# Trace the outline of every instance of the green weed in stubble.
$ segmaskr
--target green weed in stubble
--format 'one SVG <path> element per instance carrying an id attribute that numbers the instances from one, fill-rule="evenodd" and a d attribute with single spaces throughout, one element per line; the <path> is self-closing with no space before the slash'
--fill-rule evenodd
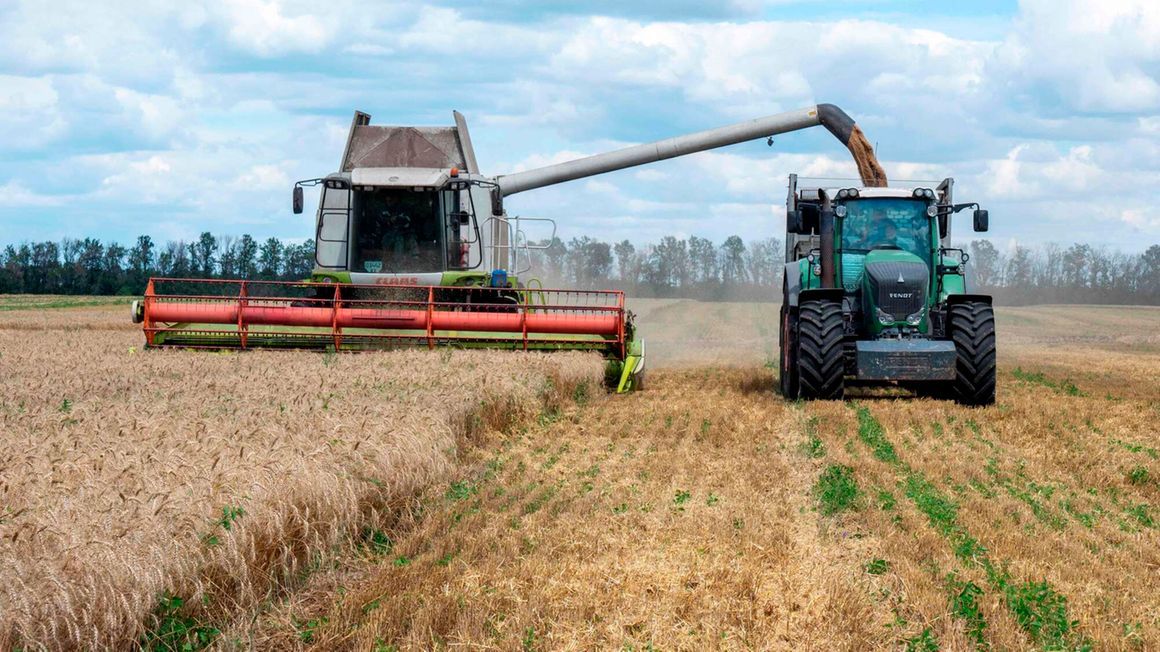
<path id="1" fill-rule="evenodd" d="M 317 630 L 328 622 L 328 618 L 324 617 L 314 618 L 303 621 L 294 620 L 294 625 L 298 632 L 299 639 L 304 643 L 310 643 L 314 642 Z"/>
<path id="2" fill-rule="evenodd" d="M 179 650 L 186 651 L 201 650 L 211 645 L 221 633 L 218 628 L 202 623 L 182 613 L 185 600 L 166 591 L 162 595 L 153 613 L 156 625 L 139 639 L 138 645 L 142 650 L 157 651 Z"/>
<path id="3" fill-rule="evenodd" d="M 807 457 L 813 459 L 823 458 L 826 454 L 826 448 L 824 443 L 818 434 L 818 417 L 815 415 L 811 415 L 804 421 L 804 427 L 806 435 L 806 439 L 800 446 L 801 452 Z"/>
<path id="4" fill-rule="evenodd" d="M 1027 383 L 1038 384 L 1068 395 L 1078 397 L 1087 396 L 1069 378 L 1062 381 L 1054 381 L 1041 372 L 1036 372 L 1024 371 L 1021 367 L 1017 367 L 1012 373 L 1016 379 Z"/>
<path id="5" fill-rule="evenodd" d="M 1023 630 L 1029 633 L 1034 641 L 1046 649 L 1092 650 L 1093 643 L 1077 630 L 1078 622 L 1067 618 L 1066 598 L 1045 581 L 1013 584 L 1006 568 L 997 566 L 989 558 L 986 548 L 957 523 L 958 505 L 931 483 L 919 472 L 912 470 L 900 461 L 893 465 L 905 476 L 900 483 L 908 497 L 927 518 L 931 525 L 948 539 L 958 557 L 983 568 L 992 587 L 1003 595 L 1005 603 Z M 989 462 L 987 470 L 992 477 L 1002 480 L 993 457 Z M 907 649 L 925 649 L 917 646 L 931 643 L 920 638 L 907 641 Z M 874 416 L 867 414 L 866 421 L 871 421 L 880 429 Z M 1021 465 L 1016 474 L 1022 477 Z M 871 440 L 867 445 L 874 446 Z"/>
<path id="6" fill-rule="evenodd" d="M 953 616 L 964 622 L 967 634 L 975 644 L 977 649 L 989 649 L 985 634 L 986 626 L 986 621 L 979 604 L 979 599 L 984 593 L 983 589 L 970 580 L 964 581 L 960 580 L 952 573 L 947 576 L 947 585 L 950 595 L 950 609 Z"/>
<path id="7" fill-rule="evenodd" d="M 445 499 L 450 502 L 464 501 L 474 496 L 478 493 L 478 487 L 469 482 L 463 481 L 456 481 L 451 483 L 448 489 L 445 493 Z"/>
<path id="8" fill-rule="evenodd" d="M 856 509 L 858 500 L 861 494 L 851 467 L 840 465 L 830 465 L 822 472 L 813 488 L 813 493 L 819 503 L 819 509 L 823 515 L 831 515 L 846 510 Z"/>
<path id="9" fill-rule="evenodd" d="M 1078 621 L 1068 619 L 1066 598 L 1057 592 L 1045 581 L 1031 581 L 1016 585 L 1008 583 L 1004 586 L 1004 596 L 1010 610 L 1022 628 L 1030 634 L 1032 639 L 1048 650 L 1066 649 L 1087 651 L 1092 649 L 1092 644 L 1088 639 L 1077 632 Z"/>
<path id="10" fill-rule="evenodd" d="M 390 553 L 393 543 L 389 536 L 383 531 L 377 528 L 368 527 L 364 527 L 360 539 L 360 547 L 367 551 L 371 556 L 380 557 Z"/>
<path id="11" fill-rule="evenodd" d="M 1150 483 L 1151 481 L 1150 475 L 1147 469 L 1141 466 L 1137 466 L 1128 471 L 1128 479 L 1131 484 L 1138 485 L 1145 485 Z"/>
<path id="12" fill-rule="evenodd" d="M 1143 453 L 1152 459 L 1156 459 L 1160 458 L 1160 451 L 1154 448 L 1131 442 L 1111 438 L 1110 443 L 1121 447 L 1133 453 Z"/>
<path id="13" fill-rule="evenodd" d="M 907 652 L 938 652 L 940 648 L 936 637 L 930 628 L 924 628 L 920 634 L 912 638 L 906 640 L 906 648 Z"/>
<path id="14" fill-rule="evenodd" d="M 869 446 L 875 458 L 889 464 L 897 464 L 899 460 L 893 445 L 886 439 L 884 427 L 875 419 L 866 406 L 860 405 L 857 408 L 857 416 L 859 423 L 858 435 L 861 440 Z"/>

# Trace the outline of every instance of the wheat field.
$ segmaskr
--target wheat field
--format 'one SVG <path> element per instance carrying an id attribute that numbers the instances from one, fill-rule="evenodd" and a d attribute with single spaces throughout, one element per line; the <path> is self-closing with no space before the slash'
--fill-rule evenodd
<path id="1" fill-rule="evenodd" d="M 646 391 L 611 397 L 598 389 L 600 362 L 584 356 L 430 352 L 335 356 L 275 352 L 219 355 L 139 351 L 139 334 L 106 307 L 0 313 L 4 438 L 0 552 L 17 563 L 0 571 L 0 641 L 68 647 L 189 644 L 224 649 L 731 649 L 906 650 L 1160 649 L 1160 350 L 1160 309 L 1056 306 L 999 309 L 999 401 L 980 410 L 878 390 L 855 393 L 847 402 L 785 402 L 773 392 L 777 306 L 640 299 L 632 303 L 651 355 Z"/>
<path id="2" fill-rule="evenodd" d="M 294 352 L 201 353 L 141 350 L 142 336 L 122 306 L 0 312 L 0 559 L 0 648 L 124 648 L 136 642 L 163 648 L 168 639 L 156 636 L 159 624 L 215 621 L 247 611 L 290 587 L 333 552 L 392 526 L 416 491 L 453 473 L 458 451 L 481 432 L 526 420 L 604 379 L 601 360 L 582 355 L 512 357 L 498 352 L 394 352 L 375 355 L 330 355 Z M 213 628 L 184 632 L 209 641 Z"/>

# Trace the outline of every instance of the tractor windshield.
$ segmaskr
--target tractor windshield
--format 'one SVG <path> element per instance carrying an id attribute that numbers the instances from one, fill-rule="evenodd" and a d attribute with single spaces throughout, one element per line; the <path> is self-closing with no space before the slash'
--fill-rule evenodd
<path id="1" fill-rule="evenodd" d="M 353 211 L 354 247 L 351 271 L 374 273 L 412 273 L 439 272 L 444 271 L 442 215 L 439 192 L 394 188 L 378 188 L 356 191 Z"/>
<path id="2" fill-rule="evenodd" d="M 842 252 L 865 253 L 874 249 L 900 249 L 914 254 L 924 260 L 928 259 L 931 246 L 931 218 L 926 215 L 926 202 L 917 199 L 899 198 L 852 199 L 845 203 L 848 212 L 842 221 Z"/>

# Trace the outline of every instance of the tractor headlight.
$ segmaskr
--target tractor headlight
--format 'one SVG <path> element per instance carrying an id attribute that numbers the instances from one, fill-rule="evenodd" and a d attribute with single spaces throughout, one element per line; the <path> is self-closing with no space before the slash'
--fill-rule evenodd
<path id="1" fill-rule="evenodd" d="M 822 274 L 822 270 L 820 264 L 815 263 L 812 267 L 812 271 L 813 275 L 820 278 Z"/>
<path id="2" fill-rule="evenodd" d="M 937 209 L 935 205 L 932 204 L 927 206 L 926 213 L 928 217 L 936 217 L 937 213 Z"/>
<path id="3" fill-rule="evenodd" d="M 837 199 L 842 200 L 840 199 L 845 199 L 848 195 L 848 191 L 845 189 L 840 189 L 837 193 Z"/>
<path id="4" fill-rule="evenodd" d="M 885 312 L 880 308 L 876 308 L 876 315 L 878 320 L 880 324 L 885 325 L 892 325 L 896 321 L 893 315 Z"/>
<path id="5" fill-rule="evenodd" d="M 847 214 L 847 207 L 844 205 L 838 205 L 834 210 L 835 215 L 840 218 L 844 218 Z"/>
<path id="6" fill-rule="evenodd" d="M 907 324 L 914 326 L 918 325 L 922 322 L 924 315 L 924 310 L 920 308 L 920 310 L 907 316 L 906 320 Z"/>

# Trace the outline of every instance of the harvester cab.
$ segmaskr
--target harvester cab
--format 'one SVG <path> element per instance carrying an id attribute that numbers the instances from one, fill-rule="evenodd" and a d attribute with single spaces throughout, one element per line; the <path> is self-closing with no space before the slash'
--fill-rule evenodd
<path id="1" fill-rule="evenodd" d="M 897 383 L 926 394 L 950 396 L 967 405 L 993 404 L 995 388 L 995 326 L 990 296 L 969 293 L 967 270 L 968 253 L 950 245 L 952 214 L 974 207 L 974 230 L 988 230 L 988 214 L 974 203 L 953 203 L 953 179 L 891 187 L 851 185 L 840 182 L 804 183 L 791 174 L 787 202 L 786 260 L 781 314 L 780 387 L 786 397 L 813 399 L 841 398 L 848 383 Z"/>
<path id="2" fill-rule="evenodd" d="M 303 213 L 303 187 L 320 186 L 316 223 L 316 253 L 312 282 L 353 284 L 360 286 L 422 286 L 516 288 L 521 285 L 518 275 L 530 269 L 530 246 L 519 217 L 510 218 L 493 201 L 494 180 L 480 175 L 464 116 L 454 111 L 454 127 L 404 127 L 371 125 L 368 113 L 355 112 L 338 172 L 325 177 L 296 182 L 293 191 L 293 211 Z M 543 225 L 549 243 L 555 236 L 555 223 L 547 219 L 534 219 Z M 509 303 L 518 300 L 515 293 L 501 294 Z"/>

